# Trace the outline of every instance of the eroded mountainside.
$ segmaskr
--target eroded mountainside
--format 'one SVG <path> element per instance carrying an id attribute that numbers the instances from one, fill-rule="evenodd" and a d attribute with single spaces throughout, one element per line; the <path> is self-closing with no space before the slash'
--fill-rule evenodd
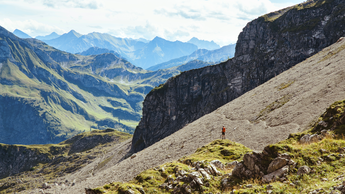
<path id="1" fill-rule="evenodd" d="M 344 134 L 345 114 L 344 110 L 345 100 L 334 102 L 310 129 L 301 133 L 291 134 L 288 139 L 275 144 L 267 145 L 262 152 L 252 151 L 237 143 L 226 140 L 216 140 L 197 149 L 194 154 L 149 169 L 142 172 L 129 182 L 116 182 L 107 184 L 92 190 L 93 192 L 112 193 L 171 193 L 175 194 L 202 193 L 311 193 L 319 194 L 324 193 L 345 193 L 344 171 L 345 167 L 345 143 Z"/>
<path id="2" fill-rule="evenodd" d="M 105 154 L 113 151 L 112 147 L 116 145 L 120 145 L 131 137 L 131 135 L 127 133 L 117 131 L 113 129 L 108 129 L 104 130 L 96 130 L 79 134 L 72 138 L 58 144 L 36 145 L 14 145 L 0 144 L 0 193 L 11 193 L 36 188 L 41 186 L 42 182 L 64 176 L 67 174 L 74 173 L 92 163 L 105 156 Z M 98 163 L 96 167 L 100 170 L 104 165 Z M 118 154 L 119 159 L 124 156 L 119 154 Z"/>
<path id="3" fill-rule="evenodd" d="M 163 85 L 151 91 L 145 98 L 143 109 L 143 116 L 135 131 L 132 144 L 132 151 L 137 152 L 170 135 L 195 120 L 245 93 L 295 65 L 326 47 L 334 43 L 345 34 L 345 2 L 340 0 L 316 0 L 307 2 L 272 13 L 263 16 L 247 24 L 239 36 L 236 48 L 235 57 L 221 64 L 185 72 L 178 76 L 171 78 Z"/>
<path id="4" fill-rule="evenodd" d="M 154 72 L 146 71 L 131 64 L 126 60 L 111 53 L 105 53 L 98 55 L 86 56 L 70 54 L 51 47 L 36 39 L 20 39 L 0 26 L 0 142 L 10 144 L 35 144 L 58 143 L 84 131 L 89 131 L 93 129 L 104 129 L 109 127 L 132 133 L 141 117 L 142 102 L 146 94 L 154 87 L 164 82 L 168 78 L 179 73 L 179 70 L 162 70 Z"/>
<path id="5" fill-rule="evenodd" d="M 343 86 L 345 82 L 345 38 L 313 56 L 232 101 L 212 112 L 190 123 L 176 132 L 120 162 L 116 162 L 111 159 L 107 168 L 87 177 L 87 179 L 79 179 L 80 175 L 90 169 L 85 169 L 80 172 L 63 177 L 56 182 L 70 181 L 75 179 L 80 180 L 73 186 L 65 187 L 61 185 L 52 187 L 45 192 L 84 193 L 86 187 L 93 188 L 114 182 L 132 181 L 140 172 L 168 162 L 172 162 L 194 153 L 198 149 L 207 151 L 201 147 L 215 140 L 220 139 L 222 126 L 226 127 L 226 138 L 243 145 L 260 153 L 268 145 L 284 140 L 292 133 L 296 133 L 310 129 L 313 124 L 319 124 L 316 131 L 311 132 L 318 133 L 324 129 L 329 130 L 333 128 L 334 123 L 342 129 L 343 117 L 341 113 L 343 109 L 343 102 L 332 105 L 335 101 L 344 100 L 345 90 Z M 146 181 L 146 189 L 151 190 L 154 185 L 164 182 L 168 177 L 163 180 L 159 174 L 150 170 L 156 178 Z M 298 156 L 298 150 L 299 142 L 291 147 L 298 148 L 292 152 L 288 151 L 301 161 L 300 166 L 310 159 Z M 322 156 L 318 153 L 314 155 L 315 148 L 314 143 L 302 152 L 309 156 Z M 328 166 L 326 177 L 332 177 L 329 167 L 336 164 L 339 160 L 321 163 Z M 323 149 L 329 149 L 327 142 L 320 142 L 315 146 Z M 118 150 L 113 157 L 130 149 L 113 147 L 113 150 Z M 337 110 L 340 114 L 336 114 L 337 119 L 330 121 L 331 116 Z M 207 159 L 209 154 L 212 159 L 212 153 L 206 152 L 200 152 Z M 322 115 L 331 104 L 330 114 Z M 319 123 L 320 114 L 327 124 L 327 128 L 324 122 Z M 230 154 L 229 159 L 238 156 L 238 153 Z M 283 187 L 282 183 L 277 182 L 277 187 Z M 332 148 L 330 152 L 334 154 L 338 152 Z M 343 143 L 335 142 L 339 146 L 343 146 Z M 276 148 L 285 148 L 285 146 L 278 146 Z M 329 189 L 328 185 L 323 185 L 323 187 Z M 318 173 L 324 170 L 318 168 Z M 311 178 L 316 182 L 317 177 Z M 309 183 L 301 183 L 305 186 Z M 231 150 L 232 147 L 225 146 Z M 110 189 L 112 186 L 107 185 Z M 311 157 L 312 161 L 316 161 Z"/>

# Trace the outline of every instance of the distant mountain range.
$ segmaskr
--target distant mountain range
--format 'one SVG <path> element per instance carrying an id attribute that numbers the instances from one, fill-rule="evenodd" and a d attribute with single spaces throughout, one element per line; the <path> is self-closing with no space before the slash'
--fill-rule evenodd
<path id="1" fill-rule="evenodd" d="M 49 40 L 54 39 L 59 37 L 61 35 L 56 34 L 58 33 L 52 32 L 51 34 L 44 36 L 37 36 L 34 38 L 44 41 L 45 40 Z"/>
<path id="2" fill-rule="evenodd" d="M 32 37 L 20 30 L 16 29 L 13 31 L 13 34 L 20 38 L 32 38 Z"/>
<path id="3" fill-rule="evenodd" d="M 202 49 L 213 50 L 218 49 L 221 47 L 213 41 L 210 41 L 200 40 L 197 38 L 193 37 L 192 39 L 187 42 L 190 43 L 191 43 L 199 47 L 198 48 L 198 49 Z"/>
<path id="4" fill-rule="evenodd" d="M 112 50 L 106 49 L 106 48 L 90 47 L 89 49 L 80 53 L 76 53 L 76 54 L 85 55 L 83 56 L 97 55 L 107 53 L 111 53 L 120 58 L 122 58 L 120 54 Z"/>
<path id="5" fill-rule="evenodd" d="M 72 54 L 58 50 L 37 39 L 20 39 L 0 26 L 0 142 L 12 144 L 30 144 L 57 143 L 83 131 L 94 129 L 103 129 L 109 127 L 125 132 L 132 133 L 141 117 L 142 102 L 146 94 L 153 88 L 163 83 L 169 78 L 179 73 L 177 69 L 151 72 L 135 66 L 126 60 L 110 53 L 88 56 Z"/>
<path id="6" fill-rule="evenodd" d="M 225 46 L 219 49 L 214 50 L 210 51 L 205 49 L 199 49 L 194 52 L 190 55 L 181 57 L 179 58 L 173 59 L 169 61 L 147 68 L 148 70 L 155 71 L 161 69 L 165 69 L 184 64 L 194 60 L 198 60 L 206 62 L 208 62 L 211 64 L 213 64 L 224 61 L 230 58 L 234 57 L 235 50 L 236 44 L 230 44 L 232 45 Z"/>
<path id="7" fill-rule="evenodd" d="M 19 38 L 0 26 L 0 142 L 11 144 L 34 144 L 57 143 L 83 131 L 94 129 L 104 129 L 110 127 L 124 132 L 133 133 L 134 129 L 141 117 L 142 103 L 147 93 L 171 77 L 176 75 L 183 71 L 206 66 L 211 64 L 200 61 L 195 61 L 173 68 L 155 71 L 148 71 L 133 65 L 114 51 L 92 47 L 86 51 L 79 54 L 73 54 L 58 50 L 37 39 L 23 39 Z M 71 36 L 82 37 L 77 32 L 71 32 Z"/>
<path id="8" fill-rule="evenodd" d="M 195 45 L 190 43 L 185 43 L 178 41 L 173 41 L 175 42 L 165 40 L 165 39 L 159 37 L 155 37 L 153 40 L 146 44 L 143 48 L 139 49 L 134 52 L 134 58 L 129 57 L 129 60 L 133 62 L 136 65 L 145 68 L 145 69 L 149 67 L 153 64 L 158 64 L 172 59 L 191 54 L 192 53 L 199 48 Z"/>
<path id="9" fill-rule="evenodd" d="M 149 41 L 145 39 L 140 39 L 118 38 L 108 34 L 95 32 L 84 35 L 72 30 L 70 32 L 60 35 L 54 32 L 46 36 L 38 36 L 35 38 L 41 40 L 49 45 L 64 51 L 84 55 L 94 55 L 104 53 L 112 53 L 121 58 L 126 58 L 129 62 L 145 69 L 155 70 L 179 66 L 195 59 L 202 61 L 209 62 L 212 64 L 233 57 L 235 47 L 230 45 L 225 47 L 220 48 L 214 41 L 210 41 L 200 40 L 194 37 L 187 42 L 176 41 L 172 42 L 156 36 L 153 40 Z M 15 31 L 18 37 L 28 38 L 31 37 L 19 30 Z"/>

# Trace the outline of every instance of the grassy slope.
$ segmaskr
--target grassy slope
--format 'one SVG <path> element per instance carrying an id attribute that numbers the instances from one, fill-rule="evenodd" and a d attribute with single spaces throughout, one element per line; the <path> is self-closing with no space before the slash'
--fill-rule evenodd
<path id="1" fill-rule="evenodd" d="M 312 8 L 316 8 L 323 5 L 324 4 L 333 1 L 331 0 L 308 0 L 308 1 L 283 9 L 282 9 L 278 11 L 272 12 L 268 14 L 266 14 L 262 16 L 261 17 L 265 19 L 266 22 L 272 22 L 274 21 L 283 15 L 288 11 L 292 9 L 300 10 L 305 9 Z"/>
<path id="2" fill-rule="evenodd" d="M 267 162 L 268 164 L 279 154 L 287 153 L 297 164 L 295 168 L 290 170 L 285 181 L 277 181 L 267 184 L 263 184 L 260 179 L 245 180 L 241 180 L 234 178 L 229 188 L 222 187 L 221 182 L 222 176 L 214 176 L 209 182 L 209 186 L 202 186 L 204 192 L 212 192 L 214 193 L 234 190 L 237 193 L 251 193 L 266 192 L 269 184 L 274 193 L 309 193 L 319 188 L 319 191 L 328 193 L 341 184 L 344 176 L 345 168 L 345 158 L 339 148 L 345 148 L 345 140 L 344 136 L 345 130 L 345 100 L 333 103 L 320 118 L 313 127 L 303 133 L 291 134 L 289 138 L 276 144 L 269 145 L 268 149 L 272 151 L 273 155 Z M 117 182 L 108 184 L 93 190 L 108 193 L 123 193 L 130 189 L 138 193 L 141 187 L 146 193 L 170 193 L 174 190 L 168 190 L 158 187 L 167 181 L 167 177 L 171 175 L 172 178 L 176 179 L 175 173 L 174 169 L 177 167 L 191 173 L 192 166 L 186 165 L 198 161 L 206 161 L 219 160 L 225 164 L 235 160 L 241 161 L 244 154 L 251 151 L 242 145 L 228 140 L 216 140 L 213 142 L 200 148 L 193 154 L 170 163 L 163 164 L 158 167 L 144 171 L 131 181 L 127 183 L 123 183 Z M 299 139 L 306 134 L 317 134 L 324 129 L 332 129 L 331 134 L 319 142 L 308 144 L 300 144 Z M 308 165 L 312 169 L 312 173 L 304 175 L 297 175 L 298 167 Z M 230 151 L 231 155 L 227 157 L 223 155 L 225 149 Z M 231 172 L 232 170 L 219 170 L 224 174 Z M 326 127 L 320 124 L 320 121 L 324 121 L 328 124 Z M 201 193 L 194 189 L 193 193 Z M 253 186 L 247 189 L 247 185 Z M 164 167 L 165 171 L 160 170 Z"/>
<path id="3" fill-rule="evenodd" d="M 18 150 L 16 149 L 24 150 L 23 153 L 30 151 L 28 150 L 34 151 L 36 155 L 45 154 L 51 161 L 47 163 L 40 163 L 36 164 L 28 171 L 22 172 L 18 174 L 1 179 L 0 180 L 0 193 L 11 193 L 41 187 L 42 183 L 64 176 L 67 174 L 75 172 L 93 161 L 94 159 L 107 152 L 116 144 L 120 143 L 132 137 L 130 134 L 121 132 L 111 129 L 105 130 L 96 130 L 79 134 L 72 138 L 58 144 L 32 145 L 12 145 L 0 144 L 0 150 Z M 74 145 L 84 139 L 92 137 L 100 137 L 98 136 L 105 137 L 106 136 L 115 138 L 115 141 L 97 141 L 94 147 L 77 152 L 70 153 Z"/>
<path id="4" fill-rule="evenodd" d="M 65 138 L 69 138 L 81 132 L 86 131 L 92 128 L 98 128 L 115 127 L 113 126 L 101 126 L 104 120 L 112 120 L 116 125 L 118 130 L 133 133 L 135 127 L 140 119 L 142 106 L 141 101 L 145 96 L 145 94 L 157 84 L 163 82 L 168 78 L 162 78 L 165 74 L 169 75 L 170 72 L 164 72 L 159 74 L 133 67 L 125 61 L 110 61 L 106 59 L 102 62 L 102 57 L 97 61 L 97 56 L 86 56 L 74 55 L 57 50 L 41 42 L 33 40 L 27 40 L 29 44 L 22 40 L 16 40 L 5 36 L 0 38 L 3 44 L 8 47 L 14 59 L 1 62 L 0 77 L 2 81 L 0 85 L 0 95 L 14 98 L 20 101 L 32 102 L 39 110 L 38 114 L 49 113 L 52 118 L 41 118 L 47 120 L 48 124 L 58 119 L 58 125 L 50 126 L 50 130 L 59 137 Z M 119 93 L 122 93 L 128 97 L 120 97 L 96 95 L 100 91 L 87 88 L 77 83 L 71 83 L 64 78 L 63 72 L 71 73 L 83 77 L 88 77 L 100 81 L 104 84 L 118 90 Z M 128 81 L 126 76 L 122 77 L 122 73 L 115 77 L 109 78 L 98 74 L 105 70 L 96 66 L 106 66 L 106 70 L 124 71 L 133 76 L 140 74 L 144 76 L 134 81 Z M 89 70 L 91 66 L 96 67 L 95 72 Z M 42 91 L 48 94 L 47 96 L 42 96 Z M 122 113 L 128 113 L 124 117 Z M 135 118 L 130 116 L 135 114 Z M 108 62 L 113 64 L 109 66 Z M 129 102 L 127 98 L 132 99 Z M 81 96 L 82 100 L 77 96 Z"/>

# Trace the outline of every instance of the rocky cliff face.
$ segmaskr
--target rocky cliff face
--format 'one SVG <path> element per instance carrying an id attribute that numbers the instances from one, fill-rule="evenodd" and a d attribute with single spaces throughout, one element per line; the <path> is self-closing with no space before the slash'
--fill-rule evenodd
<path id="1" fill-rule="evenodd" d="M 132 136 L 126 133 L 120 132 L 110 128 L 105 130 L 96 130 L 79 134 L 65 141 L 58 144 L 30 145 L 9 145 L 0 143 L 0 179 L 5 177 L 14 175 L 24 171 L 33 170 L 37 167 L 38 164 L 48 164 L 50 166 L 56 165 L 63 161 L 69 160 L 70 162 L 72 156 L 76 156 L 75 153 L 80 153 L 94 148 L 100 145 L 111 143 L 116 144 L 128 139 Z M 78 165 L 81 165 L 88 162 L 91 158 L 90 154 L 86 154 L 86 159 L 81 156 L 82 155 L 76 157 L 83 161 Z"/>
<path id="2" fill-rule="evenodd" d="M 311 1 L 268 14 L 248 23 L 239 36 L 236 48 L 235 57 L 221 64 L 185 72 L 178 76 L 170 79 L 163 85 L 152 90 L 146 97 L 143 104 L 143 116 L 134 134 L 132 145 L 132 151 L 137 152 L 147 147 L 180 129 L 184 126 L 243 94 L 268 80 L 337 41 L 340 37 L 345 35 L 345 2 L 340 0 L 334 0 L 320 1 Z"/>

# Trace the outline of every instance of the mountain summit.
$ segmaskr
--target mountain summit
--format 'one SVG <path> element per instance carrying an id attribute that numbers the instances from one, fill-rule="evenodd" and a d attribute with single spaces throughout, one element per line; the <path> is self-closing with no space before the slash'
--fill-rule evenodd
<path id="1" fill-rule="evenodd" d="M 43 40 L 41 41 L 45 40 L 49 40 L 54 39 L 59 37 L 61 35 L 56 34 L 58 33 L 52 32 L 51 34 L 44 36 L 36 36 L 35 38 L 39 40 Z"/>
<path id="2" fill-rule="evenodd" d="M 187 42 L 190 43 L 197 45 L 199 49 L 203 49 L 212 50 L 218 49 L 221 47 L 213 41 L 210 41 L 200 40 L 197 38 L 194 37 Z"/>
<path id="3" fill-rule="evenodd" d="M 14 34 L 20 38 L 32 38 L 32 37 L 22 31 L 18 29 L 16 29 L 13 31 L 13 35 Z"/>

